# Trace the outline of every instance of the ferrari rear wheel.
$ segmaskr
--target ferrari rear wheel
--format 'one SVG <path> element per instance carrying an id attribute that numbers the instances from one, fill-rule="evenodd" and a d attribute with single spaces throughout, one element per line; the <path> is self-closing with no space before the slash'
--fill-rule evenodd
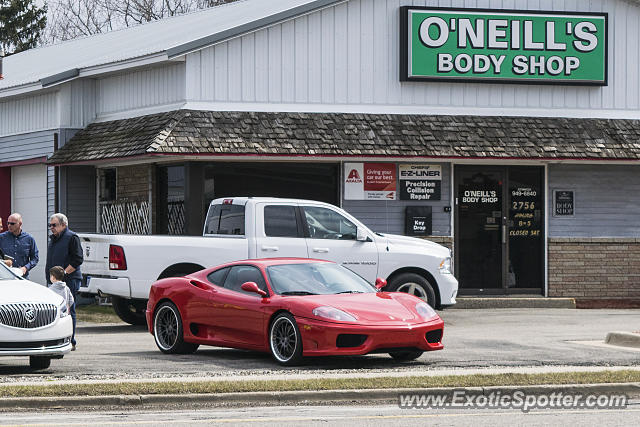
<path id="1" fill-rule="evenodd" d="M 409 361 L 414 360 L 420 357 L 423 353 L 423 351 L 400 351 L 396 352 L 390 352 L 389 355 L 394 359 L 398 361 Z"/>
<path id="2" fill-rule="evenodd" d="M 271 325 L 269 332 L 269 338 L 271 354 L 278 363 L 287 366 L 298 364 L 302 359 L 302 341 L 298 326 L 293 316 L 288 313 L 280 313 L 274 320 Z"/>
<path id="3" fill-rule="evenodd" d="M 184 341 L 184 332 L 182 320 L 179 312 L 176 306 L 170 302 L 164 302 L 157 308 L 154 318 L 154 336 L 156 344 L 163 353 L 172 354 L 187 354 L 195 352 L 199 346 L 198 344 L 188 343 Z"/>

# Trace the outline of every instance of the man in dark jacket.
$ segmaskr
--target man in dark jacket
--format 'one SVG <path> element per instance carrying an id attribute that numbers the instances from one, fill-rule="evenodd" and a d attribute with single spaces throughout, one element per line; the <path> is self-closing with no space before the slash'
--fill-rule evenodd
<path id="1" fill-rule="evenodd" d="M 48 273 L 53 266 L 62 266 L 65 273 L 65 282 L 70 289 L 75 300 L 81 283 L 82 277 L 80 266 L 83 261 L 83 253 L 80 241 L 78 235 L 69 229 L 67 217 L 63 214 L 59 213 L 54 213 L 49 220 L 49 227 L 52 234 L 48 243 L 47 261 L 45 270 L 47 283 L 50 283 L 49 275 Z M 75 332 L 76 326 L 76 314 L 75 307 L 70 310 L 73 322 L 72 351 L 76 348 Z"/>

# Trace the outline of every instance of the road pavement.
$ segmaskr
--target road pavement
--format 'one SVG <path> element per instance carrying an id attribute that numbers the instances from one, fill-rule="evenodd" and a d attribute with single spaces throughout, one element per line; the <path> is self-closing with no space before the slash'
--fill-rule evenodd
<path id="1" fill-rule="evenodd" d="M 56 380 L 101 380 L 152 379 L 174 377 L 215 377 L 253 378 L 257 376 L 294 378 L 299 375 L 318 376 L 337 374 L 359 376 L 422 372 L 463 372 L 474 369 L 511 369 L 519 371 L 524 367 L 547 369 L 556 366 L 593 367 L 622 366 L 640 366 L 640 358 L 637 350 L 602 345 L 608 331 L 621 330 L 634 331 L 640 329 L 640 310 L 521 309 L 446 310 L 441 312 L 445 325 L 444 340 L 445 350 L 426 353 L 415 362 L 398 363 L 386 355 L 379 354 L 361 357 L 342 357 L 310 358 L 300 367 L 286 368 L 276 365 L 268 354 L 203 346 L 193 355 L 164 355 L 156 348 L 153 338 L 144 328 L 122 324 L 108 325 L 80 324 L 77 333 L 78 349 L 61 360 L 53 360 L 49 370 L 34 373 L 28 366 L 28 358 L 0 357 L 0 384 Z"/>
<path id="2" fill-rule="evenodd" d="M 370 426 L 422 426 L 427 425 L 509 427 L 516 425 L 577 425 L 581 426 L 636 425 L 640 422 L 640 404 L 634 402 L 625 409 L 547 409 L 533 410 L 526 413 L 516 409 L 497 410 L 488 409 L 401 409 L 395 405 L 355 406 L 351 405 L 323 406 L 221 408 L 213 409 L 159 411 L 155 410 L 109 411 L 63 411 L 32 413 L 25 412 L 13 413 L 3 413 L 0 422 L 0 427 L 18 425 L 26 427 L 44 427 L 64 425 L 71 426 L 97 425 L 104 426 L 165 426 L 169 424 L 176 426 L 209 425 L 266 426 L 341 426 L 348 425 L 353 427 Z"/>

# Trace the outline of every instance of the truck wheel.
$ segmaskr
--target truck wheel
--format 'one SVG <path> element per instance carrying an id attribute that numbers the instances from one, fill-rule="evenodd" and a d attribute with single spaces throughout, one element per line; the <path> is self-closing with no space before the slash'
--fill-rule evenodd
<path id="1" fill-rule="evenodd" d="M 195 352 L 199 346 L 198 344 L 189 343 L 184 341 L 184 331 L 181 316 L 176 306 L 170 302 L 163 302 L 157 309 L 154 315 L 154 322 L 153 333 L 156 344 L 163 353 L 172 354 L 189 354 Z"/>
<path id="2" fill-rule="evenodd" d="M 145 300 L 128 299 L 114 296 L 112 296 L 112 305 L 115 312 L 121 320 L 132 325 L 146 325 L 146 314 L 145 316 L 147 301 Z"/>
<path id="3" fill-rule="evenodd" d="M 411 294 L 427 302 L 430 306 L 435 308 L 436 304 L 436 300 L 435 293 L 429 281 L 419 274 L 413 273 L 403 273 L 393 278 L 386 288 L 385 290 L 393 292 L 403 292 Z"/>
<path id="4" fill-rule="evenodd" d="M 38 370 L 45 369 L 49 368 L 51 362 L 51 358 L 49 357 L 35 356 L 30 356 L 30 368 Z"/>

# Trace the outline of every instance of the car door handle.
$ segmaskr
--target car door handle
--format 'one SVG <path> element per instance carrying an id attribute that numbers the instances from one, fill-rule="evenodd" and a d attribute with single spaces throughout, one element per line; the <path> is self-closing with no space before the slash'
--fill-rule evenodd
<path id="1" fill-rule="evenodd" d="M 277 251 L 280 249 L 276 246 L 262 246 L 262 250 L 265 251 Z"/>
<path id="2" fill-rule="evenodd" d="M 313 252 L 320 253 L 327 253 L 329 252 L 329 248 L 313 248 Z"/>

